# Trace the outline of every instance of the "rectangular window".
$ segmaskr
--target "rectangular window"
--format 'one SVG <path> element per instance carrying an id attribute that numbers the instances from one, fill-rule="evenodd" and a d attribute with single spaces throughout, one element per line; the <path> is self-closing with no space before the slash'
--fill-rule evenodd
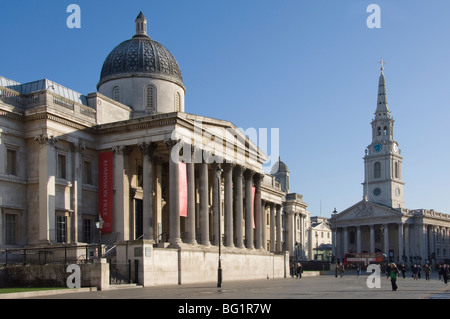
<path id="1" fill-rule="evenodd" d="M 16 245 L 17 243 L 17 215 L 13 214 L 5 214 L 5 244 L 8 245 Z"/>
<path id="2" fill-rule="evenodd" d="M 17 153 L 15 150 L 7 149 L 7 158 L 6 163 L 7 161 L 6 173 L 9 175 L 17 175 Z"/>
<path id="3" fill-rule="evenodd" d="M 92 175 L 92 163 L 88 161 L 84 161 L 83 170 L 83 183 L 86 184 L 92 185 L 93 184 Z"/>
<path id="4" fill-rule="evenodd" d="M 58 216 L 57 215 L 56 224 L 56 238 L 58 243 L 65 243 L 67 240 L 67 217 L 62 215 Z"/>
<path id="5" fill-rule="evenodd" d="M 61 154 L 58 154 L 57 159 L 57 178 L 64 179 L 68 178 L 67 177 L 66 172 L 66 156 Z"/>
<path id="6" fill-rule="evenodd" d="M 83 242 L 88 243 L 92 243 L 93 241 L 92 233 L 93 229 L 93 220 L 91 219 L 83 219 Z"/>

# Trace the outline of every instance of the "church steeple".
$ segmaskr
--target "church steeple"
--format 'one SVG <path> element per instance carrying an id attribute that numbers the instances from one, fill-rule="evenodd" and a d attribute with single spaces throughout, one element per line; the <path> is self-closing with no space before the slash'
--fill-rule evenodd
<path id="1" fill-rule="evenodd" d="M 381 74 L 379 78 L 377 104 L 375 116 L 372 122 L 372 142 L 366 150 L 366 154 L 364 158 L 365 168 L 365 180 L 363 184 L 363 198 L 366 200 L 388 206 L 394 208 L 399 208 L 404 207 L 404 199 L 403 194 L 404 184 L 401 173 L 402 165 L 402 159 L 398 145 L 394 138 L 393 130 L 394 128 L 394 121 L 391 117 L 387 101 L 386 79 L 384 73 L 384 62 L 382 58 L 381 63 Z"/>

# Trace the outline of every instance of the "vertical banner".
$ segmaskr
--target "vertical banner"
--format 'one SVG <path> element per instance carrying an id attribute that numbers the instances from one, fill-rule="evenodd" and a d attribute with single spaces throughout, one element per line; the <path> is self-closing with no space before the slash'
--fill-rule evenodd
<path id="1" fill-rule="evenodd" d="M 187 217 L 187 168 L 186 163 L 180 162 L 179 163 L 179 208 L 180 216 L 183 217 Z"/>
<path id="2" fill-rule="evenodd" d="M 253 212 L 252 217 L 253 229 L 255 229 L 256 228 L 255 223 L 255 191 L 256 189 L 253 185 L 252 188 L 252 204 Z"/>
<path id="3" fill-rule="evenodd" d="M 114 230 L 112 229 L 113 223 L 113 152 L 108 152 L 104 153 L 100 153 L 98 161 L 98 175 L 99 179 L 98 188 L 98 207 L 99 213 L 104 222 L 102 230 L 103 233 L 110 233 Z"/>

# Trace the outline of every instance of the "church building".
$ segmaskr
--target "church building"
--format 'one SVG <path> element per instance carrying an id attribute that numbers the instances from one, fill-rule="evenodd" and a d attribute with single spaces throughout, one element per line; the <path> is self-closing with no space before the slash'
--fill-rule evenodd
<path id="1" fill-rule="evenodd" d="M 46 79 L 23 84 L 0 76 L 0 221 L 0 249 L 97 243 L 101 239 L 104 254 L 116 251 L 117 264 L 133 259 L 139 261 L 140 280 L 146 285 L 210 281 L 214 276 L 218 251 L 223 254 L 224 277 L 233 280 L 285 276 L 288 271 L 289 255 L 293 255 L 295 243 L 301 243 L 305 252 L 307 245 L 306 225 L 309 218 L 302 196 L 288 191 L 277 175 L 266 174 L 262 168 L 268 157 L 243 132 L 230 122 L 186 113 L 185 98 L 186 89 L 178 62 L 167 49 L 147 35 L 147 19 L 140 13 L 136 20 L 136 34 L 113 49 L 104 62 L 96 92 L 84 95 Z M 285 167 L 280 160 L 275 166 L 276 173 Z"/>
<path id="2" fill-rule="evenodd" d="M 410 264 L 417 264 L 449 262 L 450 258 L 450 215 L 438 212 L 431 209 L 406 209 L 404 198 L 404 183 L 402 179 L 402 157 L 398 142 L 394 138 L 394 123 L 387 101 L 386 81 L 383 68 L 384 62 L 380 61 L 382 66 L 379 80 L 377 104 L 372 124 L 372 141 L 365 151 L 364 161 L 365 179 L 363 183 L 363 200 L 339 213 L 335 212 L 329 222 L 330 226 L 333 230 L 333 255 L 342 261 L 346 253 L 373 253 L 380 252 L 384 254 L 388 261 L 392 262 Z"/>

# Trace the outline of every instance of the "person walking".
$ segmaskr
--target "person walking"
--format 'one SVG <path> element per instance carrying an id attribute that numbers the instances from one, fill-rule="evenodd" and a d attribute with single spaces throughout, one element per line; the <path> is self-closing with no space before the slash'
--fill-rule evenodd
<path id="1" fill-rule="evenodd" d="M 427 264 L 426 263 L 424 267 L 425 277 L 426 281 L 430 281 L 430 279 L 431 267 Z"/>
<path id="2" fill-rule="evenodd" d="M 414 279 L 414 280 L 418 280 L 418 270 L 417 265 L 414 264 L 412 268 L 412 275 Z"/>
<path id="3" fill-rule="evenodd" d="M 399 272 L 397 267 L 395 263 L 392 263 L 390 267 L 390 277 L 391 281 L 392 291 L 397 291 L 398 289 L 398 287 L 396 283 Z"/>
<path id="4" fill-rule="evenodd" d="M 400 270 L 402 274 L 403 279 L 405 279 L 406 275 L 406 268 L 405 264 L 403 264 L 400 266 Z"/>
<path id="5" fill-rule="evenodd" d="M 447 266 L 445 263 L 440 270 L 441 276 L 443 280 L 446 286 L 448 283 L 448 271 Z"/>
<path id="6" fill-rule="evenodd" d="M 342 278 L 345 270 L 344 264 L 343 266 L 342 261 L 339 266 L 339 273 L 341 278 Z"/>
<path id="7" fill-rule="evenodd" d="M 300 279 L 302 278 L 303 268 L 302 264 L 300 262 L 299 264 L 298 262 L 296 272 L 297 276 L 297 280 L 299 277 Z"/>

